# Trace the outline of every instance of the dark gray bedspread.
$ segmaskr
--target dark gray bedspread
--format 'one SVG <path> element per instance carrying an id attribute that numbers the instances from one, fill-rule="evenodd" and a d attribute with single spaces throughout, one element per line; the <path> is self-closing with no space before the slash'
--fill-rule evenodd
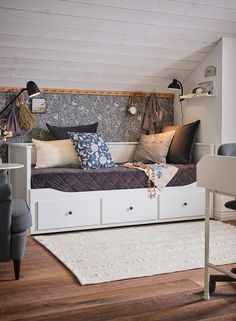
<path id="1" fill-rule="evenodd" d="M 118 167 L 99 169 L 86 171 L 78 168 L 32 168 L 31 188 L 36 189 L 49 188 L 61 191 L 68 192 L 93 191 L 104 190 L 127 189 L 145 188 L 148 187 L 148 179 L 145 173 L 137 169 L 130 169 L 119 165 Z M 190 184 L 196 181 L 196 164 L 178 165 L 175 164 L 179 169 L 177 173 L 168 184 L 167 186 L 181 186 Z"/>

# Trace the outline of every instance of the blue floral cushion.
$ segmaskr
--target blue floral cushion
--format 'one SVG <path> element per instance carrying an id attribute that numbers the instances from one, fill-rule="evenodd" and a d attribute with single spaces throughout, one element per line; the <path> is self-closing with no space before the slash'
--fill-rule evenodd
<path id="1" fill-rule="evenodd" d="M 108 148 L 101 134 L 91 133 L 84 133 L 70 132 L 69 135 L 78 154 L 81 159 L 81 167 L 86 170 L 91 169 L 110 167 L 115 166 Z"/>

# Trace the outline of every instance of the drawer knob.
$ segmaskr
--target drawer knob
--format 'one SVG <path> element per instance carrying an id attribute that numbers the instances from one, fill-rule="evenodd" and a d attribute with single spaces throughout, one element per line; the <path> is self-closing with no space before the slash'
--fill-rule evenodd
<path id="1" fill-rule="evenodd" d="M 187 202 L 184 202 L 183 206 L 187 206 L 188 205 Z"/>
<path id="2" fill-rule="evenodd" d="M 129 210 L 133 210 L 133 206 L 131 206 L 130 205 Z"/>
<path id="3" fill-rule="evenodd" d="M 73 214 L 72 211 L 68 211 L 67 214 L 68 215 L 72 215 Z"/>

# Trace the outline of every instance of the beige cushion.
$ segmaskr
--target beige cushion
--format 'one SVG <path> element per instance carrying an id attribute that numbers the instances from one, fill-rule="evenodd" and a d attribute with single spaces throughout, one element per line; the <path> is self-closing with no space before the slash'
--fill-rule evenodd
<path id="1" fill-rule="evenodd" d="M 49 167 L 72 167 L 74 166 L 79 167 L 80 163 L 77 152 L 76 152 L 70 139 L 63 140 L 45 141 L 41 141 L 33 139 L 32 140 L 36 148 L 36 168 Z"/>
<path id="2" fill-rule="evenodd" d="M 164 133 L 148 135 L 141 135 L 135 151 L 134 157 L 134 161 L 140 161 L 144 163 L 166 163 L 166 156 L 168 152 L 170 144 L 175 133 L 175 130 Z"/>

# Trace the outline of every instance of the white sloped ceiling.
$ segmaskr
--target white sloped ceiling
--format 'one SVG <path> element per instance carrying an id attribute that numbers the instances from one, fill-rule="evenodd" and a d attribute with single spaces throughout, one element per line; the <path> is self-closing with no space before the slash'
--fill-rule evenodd
<path id="1" fill-rule="evenodd" d="M 184 81 L 210 51 L 221 37 L 236 37 L 236 0 L 230 0 L 92 0 L 0 0 L 0 86 L 23 86 L 30 79 L 34 80 L 40 87 L 57 88 L 70 88 L 96 90 L 167 91 L 167 87 L 173 77 Z"/>

